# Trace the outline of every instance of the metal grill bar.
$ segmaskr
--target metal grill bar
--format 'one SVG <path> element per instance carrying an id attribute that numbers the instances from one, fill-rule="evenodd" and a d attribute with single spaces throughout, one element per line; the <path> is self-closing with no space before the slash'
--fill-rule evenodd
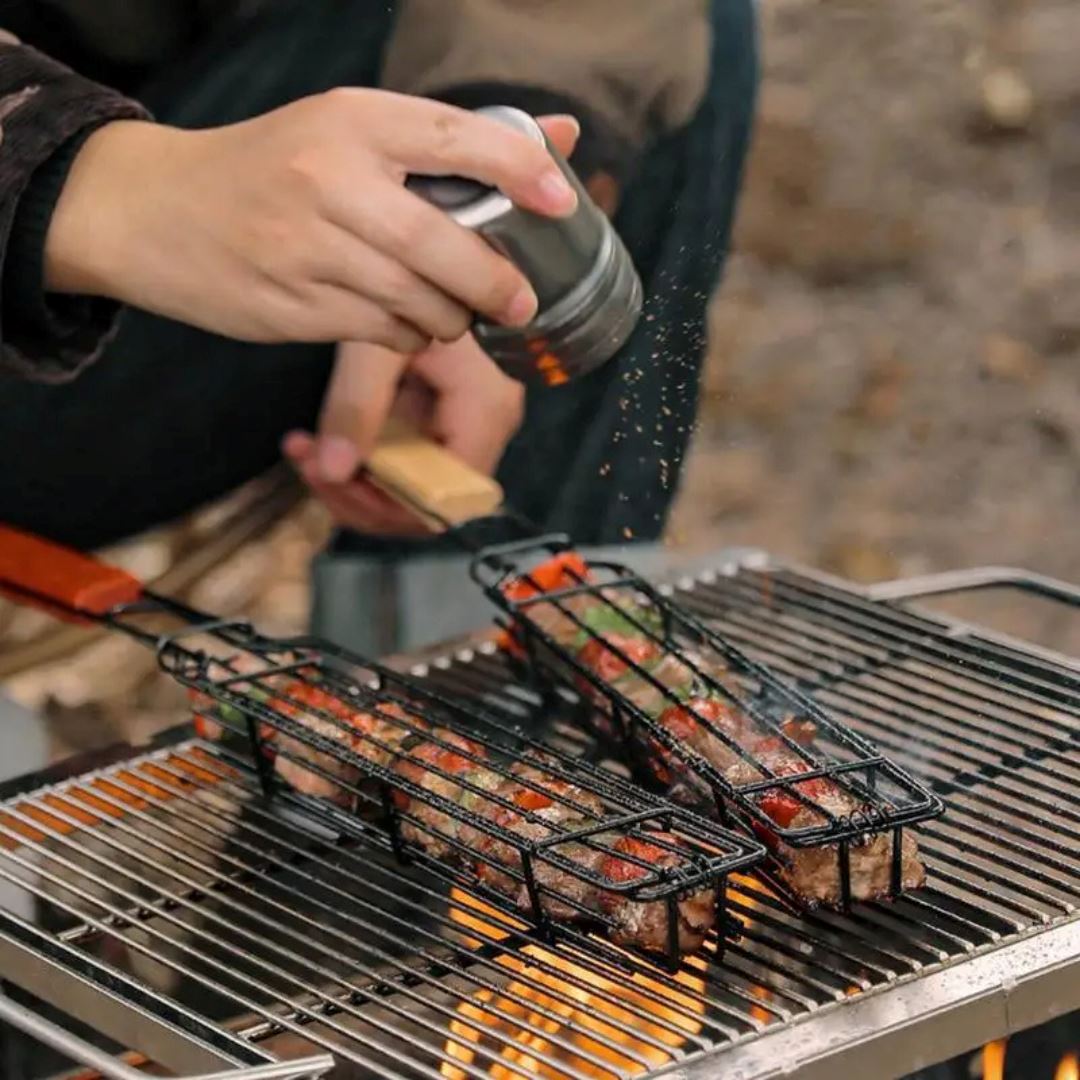
<path id="1" fill-rule="evenodd" d="M 289 931 L 223 894 L 237 892 L 257 898 L 251 888 L 239 881 L 239 870 L 249 877 L 266 877 L 252 866 L 230 855 L 225 858 L 233 872 L 228 879 L 209 864 L 186 853 L 185 848 L 211 853 L 213 849 L 167 822 L 163 822 L 140 809 L 110 796 L 108 790 L 121 791 L 144 804 L 151 804 L 156 808 L 165 807 L 162 774 L 171 775 L 177 784 L 191 783 L 191 774 L 157 759 L 137 771 L 138 786 L 125 779 L 129 772 L 114 770 L 105 776 L 86 778 L 70 795 L 67 789 L 59 789 L 33 802 L 39 812 L 33 815 L 15 808 L 6 812 L 24 828 L 13 833 L 10 825 L 0 827 L 0 831 L 14 840 L 27 830 L 47 831 L 55 842 L 48 848 L 27 839 L 24 843 L 44 859 L 58 863 L 71 873 L 78 871 L 73 856 L 83 851 L 81 846 L 38 817 L 43 815 L 86 833 L 90 832 L 88 825 L 63 807 L 67 803 L 74 810 L 77 798 L 79 811 L 85 814 L 85 806 L 95 804 L 99 807 L 95 835 L 103 839 L 110 832 L 105 845 L 128 861 L 135 860 L 137 869 L 132 869 L 117 859 L 106 859 L 91 852 L 90 861 L 100 868 L 100 872 L 82 869 L 80 877 L 96 888 L 105 888 L 107 871 L 111 880 L 118 875 L 140 886 L 139 893 L 133 892 L 130 885 L 122 888 L 113 881 L 111 888 L 127 902 L 125 907 L 93 900 L 83 887 L 76 894 L 87 903 L 94 903 L 107 912 L 107 918 L 87 920 L 83 926 L 68 934 L 68 940 L 86 941 L 91 928 L 97 933 L 127 936 L 133 922 L 145 930 L 148 918 L 152 921 L 161 920 L 174 927 L 181 926 L 176 911 L 200 912 L 201 916 L 242 939 L 248 948 L 252 943 L 252 934 L 243 927 L 215 913 L 207 914 L 204 906 L 199 906 L 200 898 L 213 897 L 214 903 L 226 907 L 230 913 L 242 913 L 289 937 Z M 262 972 L 259 982 L 251 981 L 256 990 L 271 994 L 270 977 L 287 983 L 296 983 L 298 977 L 285 966 L 287 960 L 291 966 L 299 961 L 282 951 L 272 964 L 254 961 Z M 638 1026 L 647 1023 L 656 1024 L 654 1015 L 648 1011 L 648 1001 L 644 999 L 638 1009 L 637 1024 L 611 1022 L 610 1027 L 661 1053 L 666 1051 L 665 1044 L 639 1031 Z M 379 950 L 372 942 L 372 937 L 385 936 L 385 931 L 372 924 L 365 924 L 351 918 L 356 936 L 350 939 L 339 933 L 334 934 L 341 945 L 363 942 L 364 951 L 392 964 L 393 958 Z M 460 1005 L 468 1002 L 477 990 L 488 989 L 504 998 L 515 999 L 515 995 L 499 988 L 497 984 L 478 979 L 475 973 L 470 972 L 468 990 L 450 994 Z M 200 871 L 200 878 L 194 878 L 172 869 L 163 870 L 158 862 L 139 849 L 144 847 L 163 856 L 168 856 Z M 399 974 L 430 986 L 435 986 L 433 978 L 417 975 L 416 962 L 424 956 L 413 951 L 408 965 L 399 962 L 396 966 Z M 607 1039 L 602 1032 L 595 1032 L 590 1036 L 594 1042 L 605 1045 L 630 1061 L 638 1060 L 643 1068 L 647 1062 Z M 55 891 L 75 891 L 72 884 L 51 873 L 48 878 L 54 889 L 39 893 L 43 898 L 55 895 Z M 700 1040 L 675 1024 L 666 1024 L 668 1032 L 691 1046 L 700 1044 Z M 206 946 L 225 947 L 218 935 L 211 936 L 200 930 L 193 930 L 190 936 Z M 169 815 L 183 820 L 175 801 L 194 803 L 193 795 L 169 791 L 174 798 Z M 388 974 L 366 966 L 361 972 L 372 983 L 387 984 Z M 305 956 L 303 967 L 341 984 L 341 980 Z M 184 888 L 166 887 L 154 883 L 149 876 L 151 869 L 163 874 L 171 881 L 177 881 Z M 320 995 L 314 983 L 306 980 L 301 987 L 306 993 L 328 1004 L 333 1000 L 329 994 Z M 212 760 L 201 754 L 187 763 L 191 769 L 205 772 Z M 251 853 L 260 857 L 263 863 L 276 861 L 282 871 L 290 869 L 267 855 L 264 842 L 262 848 L 249 846 Z M 310 1009 L 293 1005 L 297 1022 L 313 1023 L 314 1018 Z M 708 1027 L 713 1036 L 732 1036 L 736 1031 L 714 1021 Z M 425 1004 L 430 1000 L 395 984 L 395 992 L 411 998 L 416 1004 Z M 164 832 L 177 842 L 175 848 L 149 835 L 149 827 Z M 235 826 L 239 820 L 239 811 L 244 808 L 238 803 L 229 811 L 217 811 Z M 195 959 L 208 964 L 205 948 L 185 949 Z M 340 896 L 355 906 L 361 902 L 354 892 L 338 889 Z M 445 958 L 428 955 L 433 967 L 453 967 Z M 580 954 L 576 961 L 595 970 L 599 967 L 594 959 Z M 725 1002 L 718 1000 L 711 1003 L 717 1012 L 735 1014 Z M 121 819 L 106 814 L 104 808 L 131 818 L 138 826 L 128 825 Z M 564 1049 L 573 1050 L 578 1058 L 588 1061 L 591 1055 L 567 1043 Z M 284 891 L 298 901 L 311 905 L 311 900 L 286 887 Z M 281 839 L 260 828 L 260 839 L 272 839 L 273 845 L 281 845 Z M 444 1021 L 453 1018 L 447 1009 L 432 1008 L 435 1013 L 442 1013 Z M 269 810 L 258 807 L 258 813 L 272 822 L 274 817 Z M 545 1014 L 542 1007 L 521 1000 L 535 1013 Z M 212 789 L 215 803 L 220 801 L 221 788 L 217 783 Z M 355 888 L 362 883 L 359 878 L 350 875 L 346 881 Z M 661 994 L 643 995 L 643 999 L 651 995 L 655 1004 L 665 1004 Z M 559 994 L 546 985 L 543 990 L 548 997 L 558 998 Z M 236 948 L 228 948 L 229 952 L 238 960 L 245 958 Z M 515 1027 L 529 1029 L 531 1025 L 516 1018 Z M 487 1006 L 484 1011 L 499 1016 L 499 1007 Z M 489 968 L 504 975 L 497 963 L 488 961 Z M 530 957 L 529 964 L 534 969 L 545 966 Z M 609 997 L 612 1005 L 617 1005 L 616 998 L 601 992 L 597 998 Z M 349 988 L 355 991 L 360 984 L 358 980 L 350 980 Z M 563 995 L 564 1004 L 573 1005 L 573 996 Z M 529 983 L 529 977 L 515 975 L 515 981 Z M 562 1040 L 549 1035 L 547 1040 L 557 1046 Z M 158 932 L 155 936 L 161 945 L 168 939 Z M 565 978 L 564 974 L 547 965 L 551 973 Z M 218 974 L 221 979 L 229 979 L 227 971 L 219 970 Z M 62 856 L 51 849 L 57 846 L 68 853 Z M 308 949 L 325 952 L 324 948 L 308 944 Z M 214 812 L 213 803 L 199 809 Z M 205 822 L 199 817 L 200 831 L 205 831 Z M 89 793 L 86 798 L 78 798 L 79 790 Z M 445 1025 L 434 1033 L 445 1035 Z M 602 1068 L 604 1063 L 596 1059 L 593 1064 Z M 406 924 L 413 930 L 415 947 L 415 924 Z M 458 972 L 464 979 L 466 970 L 459 968 Z M 506 950 L 503 955 L 516 955 L 512 950 Z M 248 789 L 245 797 L 252 799 L 252 791 Z M 626 1013 L 627 1007 L 624 1001 L 619 1006 Z M 558 1017 L 552 1013 L 548 1018 L 554 1022 Z M 223 780 L 229 773 L 218 772 Z M 335 1035 L 342 1036 L 344 1031 L 336 1030 Z M 370 889 L 370 882 L 363 882 L 364 887 Z M 377 905 L 370 905 L 377 915 Z M 688 1017 L 696 1019 L 693 1013 L 686 1013 Z M 470 967 L 478 961 L 470 959 Z M 281 990 L 275 995 L 281 1000 Z M 608 974 L 617 975 L 613 968 Z M 355 971 L 359 965 L 351 965 Z"/>
<path id="2" fill-rule="evenodd" d="M 776 1023 L 814 1008 L 816 1002 L 841 998 L 848 987 L 862 988 L 896 980 L 897 971 L 918 971 L 916 956 L 921 950 L 929 963 L 970 950 L 1001 932 L 987 931 L 985 915 L 981 925 L 954 911 L 949 892 L 934 891 L 927 897 L 911 897 L 887 909 L 865 909 L 849 920 L 827 912 L 801 920 L 760 892 L 737 892 L 732 900 L 735 911 L 752 921 L 715 980 L 724 992 L 727 1015 L 743 1019 L 745 1031 L 754 1029 L 730 1002 L 732 976 L 740 977 L 744 1009 L 758 1007 Z M 182 861 L 209 877 L 214 869 L 209 860 L 214 850 L 203 838 L 193 845 L 182 824 L 197 826 L 196 837 L 214 835 L 207 825 L 211 819 L 235 826 L 255 806 L 260 825 L 244 824 L 236 838 L 225 828 L 219 829 L 220 839 L 232 838 L 224 869 L 215 871 L 218 884 L 255 902 L 259 894 L 237 886 L 245 880 L 273 883 L 268 869 L 276 862 L 280 874 L 291 869 L 276 852 L 284 842 L 280 821 L 271 808 L 262 806 L 235 766 L 215 760 L 204 751 L 192 758 L 189 750 L 173 757 L 158 757 L 134 770 L 114 770 L 107 774 L 108 785 L 145 805 L 133 809 L 102 788 L 102 783 L 81 782 L 99 802 L 99 825 L 93 830 L 42 796 L 34 801 L 45 812 L 91 836 L 117 827 L 104 808 L 131 817 L 109 846 L 118 852 L 122 837 L 133 846 L 146 843 L 151 829 L 171 838 Z M 483 988 L 508 1000 L 522 1000 L 515 991 L 499 991 L 498 983 L 479 978 L 468 960 L 463 968 L 433 951 L 417 950 L 408 961 L 391 964 L 398 975 L 413 975 L 425 988 L 437 985 L 431 976 L 416 975 L 425 960 L 432 970 L 449 968 L 465 978 L 464 988 L 451 991 L 449 1000 L 462 1004 Z M 128 907 L 106 906 L 115 926 L 96 920 L 96 932 L 131 937 L 132 912 L 147 902 L 143 895 L 128 892 Z M 354 942 L 370 956 L 380 951 L 370 938 L 385 939 L 386 931 L 348 914 Z M 276 1009 L 264 1019 L 278 1027 L 282 1017 L 309 1032 L 316 1022 L 309 1008 L 297 1003 L 285 1014 Z M 369 902 L 356 897 L 360 878 L 347 873 L 337 894 L 353 908 L 360 902 L 378 914 L 380 897 Z M 687 1037 L 686 1048 L 730 1041 L 737 1031 L 713 1024 L 706 1027 L 707 1039 Z M 388 974 L 367 967 L 368 987 L 381 980 L 394 997 L 401 991 Z M 342 1054 L 342 1043 L 350 1046 L 341 1030 L 333 1029 L 321 1044 Z M 206 882 L 194 877 L 184 882 L 189 892 L 218 897 Z M 190 778 L 208 771 L 218 774 L 215 782 L 202 793 Z M 649 1014 L 637 1008 L 638 1020 L 621 1025 L 622 1034 L 632 1034 Z M 36 816 L 19 811 L 24 828 L 44 831 Z M 499 974 L 498 959 L 474 957 L 470 961 Z M 182 901 L 181 889 L 157 887 L 153 891 Z M 150 848 L 167 855 L 170 845 L 151 839 Z M 750 990 L 755 986 L 765 987 L 769 996 L 766 1003 Z M 502 956 L 520 956 L 520 949 L 505 945 Z M 300 899 L 295 889 L 286 885 L 280 895 Z M 330 860 L 298 850 L 295 858 Z M 664 1045 L 646 1035 L 642 1042 L 662 1050 Z M 48 896 L 65 887 L 62 881 L 54 879 Z M 809 949 L 814 957 L 808 968 L 799 967 Z M 145 884 L 148 856 L 139 857 L 146 870 L 138 872 Z M 336 929 L 332 935 L 344 945 L 350 940 Z M 200 947 L 192 950 L 193 959 L 205 961 Z M 76 806 L 76 796 L 64 792 L 62 799 Z M 320 1000 L 337 1004 L 337 998 L 324 992 Z M 498 1004 L 485 1007 L 485 1012 L 498 1016 Z M 706 987 L 714 984 L 713 972 L 705 972 Z M 446 1017 L 446 1008 L 433 1008 L 432 1015 Z M 309 971 L 317 962 L 305 958 L 303 967 Z M 668 1030 L 679 1035 L 679 1025 L 669 1025 Z M 247 773 L 249 785 L 255 780 L 253 769 Z M 1015 878 L 1003 871 L 1004 878 L 1015 885 Z M 199 903 L 191 899 L 188 910 L 195 910 Z M 693 1013 L 684 1013 L 684 1020 L 693 1019 Z M 161 917 L 154 910 L 151 922 Z M 179 876 L 170 870 L 170 881 Z M 360 1005 L 354 1011 L 366 1015 Z"/>
<path id="3" fill-rule="evenodd" d="M 256 908 L 233 899 L 230 894 L 236 892 L 252 897 L 312 930 L 321 929 L 314 919 L 265 895 L 258 896 L 253 889 L 234 878 L 230 880 L 218 875 L 214 867 L 196 860 L 162 843 L 140 835 L 140 843 L 191 866 L 220 888 L 215 903 L 228 909 L 231 915 L 255 922 L 274 935 L 291 940 L 292 946 L 283 946 L 280 953 L 284 962 L 304 956 L 304 965 L 326 985 L 334 985 L 350 994 L 359 995 L 358 984 L 381 982 L 380 974 L 375 968 L 350 958 L 347 964 L 348 980 L 324 965 L 342 956 L 329 947 L 282 922 L 266 917 Z M 191 909 L 196 902 L 191 898 L 207 886 L 173 870 L 166 870 L 165 875 L 191 890 L 190 894 L 157 888 L 170 905 Z M 261 940 L 254 932 L 214 911 L 203 914 L 230 935 L 255 945 Z M 397 991 L 401 997 L 423 1004 L 427 1001 L 413 986 L 400 986 Z M 134 857 L 135 849 L 103 836 L 108 846 L 129 858 Z M 149 886 L 148 878 L 125 868 L 120 873 L 141 885 Z M 342 946 L 350 946 L 353 940 L 342 933 L 322 930 Z M 444 1035 L 444 1029 L 424 1020 L 420 1025 L 437 1037 Z M 119 869 L 114 861 L 91 856 L 94 862 L 109 870 Z M 419 971 L 416 977 L 420 985 L 436 985 L 436 979 Z M 50 813 L 73 825 L 77 822 L 50 804 Z M 113 822 L 111 826 L 126 835 L 138 835 L 122 822 Z M 431 1009 L 453 1020 L 452 1010 L 432 1003 Z M 383 1005 L 400 1018 L 406 1015 L 398 1004 Z M 537 1036 L 541 1030 L 527 1022 L 522 1025 Z M 569 1050 L 569 1045 L 553 1035 L 552 1042 Z M 583 1057 L 596 1066 L 602 1063 L 586 1052 Z M 163 869 L 143 857 L 147 869 Z M 67 840 L 60 840 L 65 847 L 74 848 Z M 321 960 L 309 959 L 313 954 L 320 956 Z M 219 887 L 228 883 L 228 892 Z M 185 838 L 189 846 L 192 838 Z"/>
<path id="4" fill-rule="evenodd" d="M 181 846 L 156 840 L 118 820 L 110 822 L 111 828 L 160 853 L 188 865 L 219 889 L 219 903 L 238 916 L 244 916 L 263 925 L 273 934 L 292 939 L 294 947 L 282 949 L 283 954 L 299 956 L 304 949 L 320 954 L 327 960 L 340 959 L 343 954 L 333 952 L 332 948 L 262 914 L 254 905 L 262 904 L 306 927 L 332 938 L 339 948 L 351 948 L 357 939 L 318 922 L 302 910 L 303 906 L 314 906 L 326 915 L 336 915 L 333 908 L 288 886 L 278 886 L 295 901 L 293 908 L 243 882 L 236 872 L 266 877 L 245 864 L 187 836 L 152 816 L 104 797 L 98 785 L 93 796 L 121 812 L 128 809 L 128 816 L 179 841 L 181 845 L 198 850 L 231 866 L 233 872 L 227 876 L 211 864 L 187 855 Z M 355 992 L 358 980 L 376 985 L 384 981 L 386 972 L 351 958 L 348 963 L 349 981 L 324 969 L 318 971 L 324 978 L 350 992 Z M 440 984 L 435 977 L 395 959 L 367 942 L 366 950 L 385 963 L 411 975 L 418 985 L 433 987 Z M 194 895 L 208 886 L 171 870 L 166 873 L 187 887 Z M 102 836 L 106 843 L 119 854 L 131 857 L 135 851 L 134 845 L 125 846 L 112 838 Z M 423 1004 L 426 1000 L 413 986 L 401 986 L 401 996 Z M 247 932 L 214 916 L 214 921 L 221 923 L 222 928 L 250 938 Z M 50 802 L 50 811 L 74 826 L 76 820 L 61 813 Z M 449 1008 L 433 1005 L 433 1010 L 452 1020 L 453 1014 Z M 254 903 L 247 905 L 230 898 L 235 891 Z M 598 1035 L 598 1041 L 612 1050 L 617 1050 L 617 1045 Z M 134 790 L 111 778 L 111 782 L 134 795 Z M 540 1030 L 525 1022 L 524 1027 L 539 1036 Z M 583 1057 L 596 1066 L 602 1063 L 585 1053 Z M 168 810 L 157 796 L 153 804 Z M 184 893 L 165 894 L 171 901 Z M 556 1045 L 563 1045 L 558 1036 L 551 1038 Z M 362 932 L 371 929 L 362 925 L 356 928 Z M 442 1035 L 443 1029 L 435 1028 L 434 1035 Z M 546 1019 L 555 1020 L 554 1014 L 549 1014 Z M 397 944 L 406 944 L 402 938 Z"/>
<path id="5" fill-rule="evenodd" d="M 95 1069 L 106 1080 L 145 1080 L 146 1073 L 128 1065 L 26 1008 L 0 995 L 0 1019 L 65 1055 L 68 1059 L 86 1067 Z M 193 1077 L 187 1080 L 317 1080 L 333 1067 L 333 1059 L 328 1055 L 320 1055 L 296 1062 L 263 1064 Z"/>
<path id="6" fill-rule="evenodd" d="M 419 930 L 416 924 L 396 917 L 391 920 L 400 927 L 400 931 L 410 935 L 409 939 L 389 932 L 384 926 L 355 918 L 348 919 L 351 928 L 367 943 L 371 942 L 369 935 L 388 938 L 394 946 L 408 946 L 410 954 L 409 962 L 400 961 L 371 943 L 371 948 L 381 960 L 404 974 L 415 974 L 416 960 L 438 968 L 455 967 L 447 958 L 445 938 Z M 252 875 L 265 880 L 271 880 L 270 871 L 257 869 L 260 865 L 286 872 L 296 873 L 296 867 L 267 854 L 267 842 L 282 847 L 282 840 L 259 828 L 244 824 L 244 830 L 253 833 L 255 843 L 247 843 L 203 821 L 203 826 L 221 839 L 228 839 L 254 856 L 257 862 L 253 865 L 232 857 L 223 858 L 237 874 Z M 321 882 L 320 887 L 331 891 L 351 905 L 363 907 L 383 922 L 389 921 L 384 910 L 359 898 L 356 891 L 360 885 L 380 892 L 384 899 L 392 899 L 390 894 L 355 874 L 346 875 L 341 868 L 293 845 L 286 845 L 296 860 L 310 861 L 344 877 L 351 890 Z M 215 814 L 212 807 L 198 804 L 180 790 L 169 785 L 168 795 L 170 800 L 182 800 L 194 810 Z M 183 821 L 184 817 L 173 805 L 160 798 L 154 798 L 154 807 L 165 814 Z M 442 956 L 417 947 L 416 936 L 418 932 L 435 946 L 442 948 Z M 158 761 L 153 769 L 156 780 L 160 771 L 180 779 L 180 775 L 166 763 Z M 326 904 L 307 898 L 309 902 L 341 919 L 341 912 L 330 908 Z M 235 827 L 238 820 L 234 803 L 233 814 L 221 813 L 226 821 Z M 633 1034 L 636 1028 L 616 1023 L 616 1027 L 625 1035 Z M 470 957 L 470 978 L 475 981 L 477 963 Z M 305 899 L 297 890 L 283 885 L 285 891 L 301 900 Z M 444 918 L 439 918 L 445 929 L 454 930 L 454 923 Z M 476 988 L 494 990 L 494 984 L 479 982 Z M 430 916 L 430 912 L 418 907 L 416 914 Z M 671 1034 L 678 1034 L 677 1029 L 669 1026 Z M 456 973 L 464 977 L 466 973 L 462 968 Z M 308 881 L 315 881 L 311 874 L 306 874 Z M 533 989 L 540 990 L 540 984 L 533 984 Z M 223 781 L 227 781 L 226 774 L 220 774 Z M 254 813 L 261 813 L 256 807 Z"/>
<path id="7" fill-rule="evenodd" d="M 1025 730 L 1011 733 L 1031 746 L 1030 733 L 1042 734 L 1042 745 L 1064 743 L 1080 737 L 1080 673 L 997 646 L 970 640 L 946 622 L 871 601 L 822 581 L 782 570 L 774 572 L 744 570 L 730 577 L 710 575 L 703 587 L 680 592 L 691 606 L 713 619 L 731 614 L 741 623 L 743 640 L 754 633 L 753 613 L 768 613 L 773 631 L 794 621 L 795 636 L 787 638 L 795 657 L 817 656 L 833 660 L 833 671 L 815 670 L 818 685 L 836 679 L 847 681 L 861 668 L 867 672 L 905 660 L 907 679 L 916 679 L 930 699 L 944 693 L 969 715 L 983 706 L 991 710 L 984 718 L 1008 722 L 1010 716 L 1001 712 L 1002 697 L 1007 694 L 1014 712 L 1011 719 L 1023 717 Z M 843 656 L 839 671 L 835 667 L 837 655 Z M 755 638 L 758 652 L 767 652 Z"/>
<path id="8" fill-rule="evenodd" d="M 365 889 L 376 889 L 384 900 L 391 901 L 400 896 L 400 887 L 404 879 L 385 867 L 379 867 L 380 871 L 391 879 L 388 888 L 380 888 L 371 882 L 370 875 L 373 868 L 362 861 L 357 853 L 345 852 L 350 862 L 358 863 L 356 871 L 344 876 L 344 883 L 356 890 L 362 885 Z M 628 954 L 618 954 L 608 949 L 603 956 L 593 955 L 589 957 L 593 964 L 602 963 L 613 972 L 641 974 L 647 970 L 632 961 Z M 420 903 L 413 905 L 416 915 L 431 918 L 431 908 L 433 904 L 444 905 L 446 896 L 425 888 Z M 499 909 L 493 909 L 483 917 L 499 930 L 517 935 L 521 925 L 505 921 Z M 256 803 L 244 807 L 245 811 L 267 821 L 268 826 L 281 825 L 270 812 Z M 281 843 L 280 837 L 276 837 L 268 831 L 259 828 L 254 830 L 257 838 L 252 848 L 253 853 L 259 854 L 258 841 L 273 841 L 276 845 Z M 443 915 L 436 918 L 446 931 L 461 933 L 461 928 Z M 420 953 L 422 957 L 438 967 L 450 966 L 445 956 L 427 955 Z M 385 933 L 378 924 L 366 923 L 359 927 L 367 933 Z M 515 956 L 520 954 L 520 946 L 507 949 L 499 949 L 499 956 Z M 344 874 L 340 866 L 332 866 L 324 860 L 315 859 L 315 863 L 321 863 L 326 869 L 335 871 L 340 875 Z M 337 890 L 344 899 L 351 896 L 353 904 L 357 903 L 355 892 Z M 466 974 L 464 968 L 452 968 L 456 974 L 464 978 Z M 241 799 L 245 796 L 244 788 L 236 787 L 234 782 L 233 786 Z M 651 995 L 654 1004 L 664 1004 L 659 995 Z M 373 915 L 385 914 L 373 905 L 371 909 Z M 477 958 L 469 953 L 468 962 L 470 968 Z M 578 947 L 587 947 L 589 943 L 582 939 L 577 942 Z M 582 981 L 577 988 L 582 991 L 588 987 Z M 441 942 L 441 938 L 431 935 L 432 942 Z M 407 923 L 409 930 L 415 930 L 415 923 Z M 678 1028 L 670 1028 L 672 1034 L 679 1034 Z M 717 1008 L 722 1009 L 722 1002 L 713 1002 Z M 556 969 L 548 968 L 549 974 L 557 974 Z M 648 1014 L 641 1012 L 639 1019 L 644 1020 Z M 491 985 L 480 985 L 484 989 L 492 989 Z M 496 944 L 492 942 L 488 949 L 496 948 Z M 215 787 L 215 795 L 220 794 L 220 789 Z M 611 997 L 610 1004 L 616 1004 L 615 999 Z M 239 766 L 241 762 L 233 761 L 234 766 Z M 655 976 L 655 972 L 649 969 L 650 976 Z M 238 809 L 241 804 L 237 802 L 234 809 Z M 626 1028 L 624 1033 L 629 1033 L 632 1029 Z M 245 830 L 251 827 L 244 822 Z M 238 822 L 233 818 L 234 827 Z M 294 848 L 296 854 L 301 854 Z"/>
<path id="9" fill-rule="evenodd" d="M 742 934 L 722 948 L 715 937 L 676 971 L 664 971 L 577 928 L 556 944 L 538 940 L 517 914 L 485 901 L 482 891 L 464 887 L 420 851 L 409 868 L 394 860 L 390 836 L 334 806 L 287 791 L 264 800 L 257 761 L 231 745 L 182 744 L 0 804 L 0 875 L 64 920 L 55 939 L 87 957 L 121 946 L 146 964 L 163 1005 L 183 992 L 171 980 L 182 976 L 211 1021 L 225 1009 L 236 1036 L 276 1053 L 286 1038 L 293 1054 L 321 1048 L 370 1077 L 488 1077 L 496 1063 L 509 1073 L 530 1058 L 558 1077 L 709 1076 L 746 1051 L 805 1025 L 804 1045 L 816 1047 L 863 996 L 902 994 L 904 987 L 1006 950 L 1041 931 L 1080 924 L 1080 746 L 1070 736 L 1077 714 L 1068 691 L 1055 700 L 1056 665 L 1024 665 L 1020 683 L 978 677 L 967 710 L 964 662 L 902 654 L 872 634 L 874 605 L 861 601 L 859 637 L 795 600 L 817 587 L 810 578 L 766 601 L 757 575 L 706 582 L 679 594 L 731 638 L 817 694 L 852 726 L 949 796 L 949 814 L 918 828 L 931 886 L 890 903 L 799 914 L 752 879 L 734 876 L 727 905 Z M 429 686 L 466 694 L 507 728 L 542 716 L 548 740 L 606 770 L 601 750 L 563 713 L 519 684 L 494 650 L 482 647 L 416 671 Z M 929 646 L 952 649 L 956 642 L 941 628 L 924 632 Z M 1055 983 L 1063 1007 L 1080 983 Z M 982 663 L 1013 663 L 1009 650 Z"/>

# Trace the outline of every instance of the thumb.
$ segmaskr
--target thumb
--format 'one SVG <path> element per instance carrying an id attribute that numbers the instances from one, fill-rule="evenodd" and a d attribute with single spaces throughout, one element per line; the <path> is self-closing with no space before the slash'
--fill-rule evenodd
<path id="1" fill-rule="evenodd" d="M 396 396 L 400 380 L 408 361 L 407 356 L 377 345 L 359 342 L 347 342 L 339 345 L 333 370 L 323 402 L 318 424 L 317 471 L 323 480 L 330 483 L 348 482 L 370 454 L 385 423 Z"/>

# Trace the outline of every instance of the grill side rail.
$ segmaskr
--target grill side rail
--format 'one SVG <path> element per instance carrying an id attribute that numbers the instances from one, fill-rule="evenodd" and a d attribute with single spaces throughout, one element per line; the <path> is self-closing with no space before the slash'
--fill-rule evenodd
<path id="1" fill-rule="evenodd" d="M 69 1058 L 75 1064 L 93 1070 L 105 1080 L 145 1080 L 146 1072 L 121 1061 L 67 1030 L 58 1024 L 15 1002 L 0 995 L 0 1019 Z M 301 1060 L 290 1062 L 273 1062 L 178 1078 L 178 1080 L 320 1080 L 334 1065 L 333 1059 L 328 1055 L 315 1055 Z"/>

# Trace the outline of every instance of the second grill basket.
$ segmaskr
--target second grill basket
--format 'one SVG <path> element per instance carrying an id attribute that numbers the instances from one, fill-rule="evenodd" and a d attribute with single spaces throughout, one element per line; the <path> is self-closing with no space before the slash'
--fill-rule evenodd
<path id="1" fill-rule="evenodd" d="M 852 899 L 892 897 L 918 882 L 913 842 L 904 827 L 940 815 L 944 805 L 923 784 L 814 701 L 739 650 L 670 598 L 622 564 L 580 559 L 563 536 L 549 536 L 487 547 L 473 561 L 473 576 L 505 615 L 507 647 L 552 686 L 567 688 L 583 700 L 602 735 L 621 743 L 640 772 L 678 798 L 745 828 L 766 842 L 773 854 L 773 881 L 799 903 L 848 907 Z"/>

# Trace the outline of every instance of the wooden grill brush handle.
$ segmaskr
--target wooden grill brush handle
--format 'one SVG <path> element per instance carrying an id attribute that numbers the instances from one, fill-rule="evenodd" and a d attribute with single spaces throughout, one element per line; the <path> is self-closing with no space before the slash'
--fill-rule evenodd
<path id="1" fill-rule="evenodd" d="M 122 569 L 110 566 L 84 554 L 9 526 L 0 525 L 0 588 L 11 598 L 19 602 L 43 604 L 50 611 L 56 609 L 83 616 L 100 617 L 116 606 L 136 601 L 143 594 L 143 586 L 137 579 Z"/>
<path id="2" fill-rule="evenodd" d="M 503 489 L 494 479 L 472 468 L 434 441 L 399 421 L 392 420 L 387 425 L 367 463 L 367 469 L 371 478 L 380 488 L 437 527 L 454 526 L 473 518 L 487 516 L 498 510 L 503 501 Z"/>

